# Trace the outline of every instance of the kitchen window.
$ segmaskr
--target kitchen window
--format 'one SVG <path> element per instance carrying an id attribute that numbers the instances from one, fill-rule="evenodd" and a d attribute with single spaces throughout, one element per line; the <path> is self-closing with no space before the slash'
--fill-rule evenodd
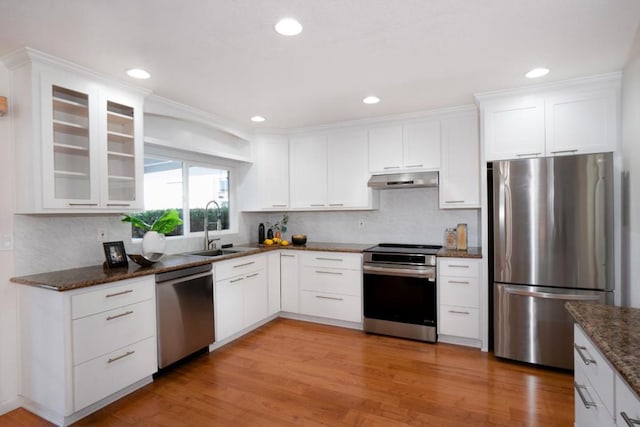
<path id="1" fill-rule="evenodd" d="M 167 236 L 188 236 L 193 233 L 202 233 L 204 229 L 204 216 L 205 208 L 209 203 L 208 219 L 210 226 L 210 233 L 222 233 L 231 231 L 230 203 L 229 168 L 161 156 L 147 155 L 144 160 L 144 201 L 145 211 L 135 214 L 149 225 L 167 209 L 176 209 L 184 223 Z M 132 237 L 139 238 L 143 237 L 144 231 L 132 227 Z M 220 229 L 216 230 L 218 224 Z"/>

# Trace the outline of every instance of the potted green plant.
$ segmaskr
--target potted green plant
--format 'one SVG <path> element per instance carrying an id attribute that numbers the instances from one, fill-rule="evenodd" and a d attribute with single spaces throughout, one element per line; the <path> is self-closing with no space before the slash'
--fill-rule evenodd
<path id="1" fill-rule="evenodd" d="M 150 225 L 134 215 L 124 215 L 121 221 L 130 223 L 135 227 L 145 231 L 142 243 L 142 255 L 150 260 L 159 259 L 164 254 L 164 250 L 166 245 L 165 234 L 172 232 L 177 227 L 183 223 L 179 216 L 178 210 L 172 209 L 167 210 Z"/>

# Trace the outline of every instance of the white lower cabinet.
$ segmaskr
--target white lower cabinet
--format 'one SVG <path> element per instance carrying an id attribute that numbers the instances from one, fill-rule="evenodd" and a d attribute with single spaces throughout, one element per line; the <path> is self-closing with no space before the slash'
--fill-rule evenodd
<path id="1" fill-rule="evenodd" d="M 353 322 L 362 322 L 362 259 L 360 254 L 353 254 L 329 252 L 301 253 L 300 290 L 300 313 L 308 315 Z"/>
<path id="2" fill-rule="evenodd" d="M 273 315 L 281 311 L 281 256 L 279 250 L 278 252 L 274 252 L 267 255 L 268 289 L 268 315 Z"/>
<path id="3" fill-rule="evenodd" d="M 216 341 L 221 341 L 260 321 L 264 320 L 269 316 L 267 266 L 267 255 L 254 255 L 235 259 L 214 264 L 215 268 L 215 319 Z"/>
<path id="4" fill-rule="evenodd" d="M 577 323 L 574 327 L 574 365 L 575 427 L 629 426 L 640 425 L 640 400 L 588 337 Z"/>
<path id="5" fill-rule="evenodd" d="M 438 328 L 439 340 L 446 342 L 449 341 L 476 346 L 480 346 L 481 331 L 480 312 L 480 306 L 481 260 L 465 258 L 438 258 L 438 277 L 437 281 L 438 291 Z M 456 341 L 460 338 L 467 341 Z"/>
<path id="6" fill-rule="evenodd" d="M 283 251 L 280 258 L 281 274 L 281 308 L 283 312 L 295 313 L 299 313 L 300 309 L 300 289 L 299 284 L 300 280 L 299 275 L 299 254 L 294 251 Z"/>
<path id="7" fill-rule="evenodd" d="M 106 405 L 113 399 L 129 392 L 151 381 L 151 376 L 157 369 L 155 282 L 154 275 L 63 292 L 28 286 L 19 287 L 21 375 L 21 394 L 25 401 L 25 407 L 56 424 L 66 425 Z"/>

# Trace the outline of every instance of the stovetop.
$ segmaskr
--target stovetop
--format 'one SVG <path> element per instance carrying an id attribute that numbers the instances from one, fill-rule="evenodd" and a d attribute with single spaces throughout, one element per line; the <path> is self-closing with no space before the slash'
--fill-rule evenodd
<path id="1" fill-rule="evenodd" d="M 391 254 L 411 254 L 434 255 L 443 247 L 440 245 L 418 244 L 406 244 L 386 243 L 382 243 L 370 248 L 365 249 L 364 252 L 388 253 Z"/>

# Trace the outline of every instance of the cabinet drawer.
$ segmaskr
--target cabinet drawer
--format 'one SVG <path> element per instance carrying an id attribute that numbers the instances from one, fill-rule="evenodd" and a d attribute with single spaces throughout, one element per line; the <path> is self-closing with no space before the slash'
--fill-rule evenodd
<path id="1" fill-rule="evenodd" d="M 449 305 L 440 305 L 440 314 L 439 333 L 454 336 L 475 339 L 479 339 L 480 332 L 479 309 L 475 308 L 464 307 Z"/>
<path id="2" fill-rule="evenodd" d="M 441 276 L 464 277 L 474 277 L 476 278 L 480 276 L 480 262 L 477 260 L 468 260 L 457 258 L 452 258 L 448 259 L 444 258 L 440 258 L 440 264 L 439 262 L 438 272 Z"/>
<path id="3" fill-rule="evenodd" d="M 574 367 L 577 372 L 579 367 L 603 402 L 608 412 L 613 416 L 614 406 L 614 381 L 615 375 L 613 370 L 605 359 L 577 324 L 574 324 Z"/>
<path id="4" fill-rule="evenodd" d="M 77 365 L 86 361 L 149 337 L 156 336 L 156 308 L 152 299 L 142 302 L 122 307 L 116 309 L 77 319 L 72 322 L 73 334 L 73 364 Z"/>
<path id="5" fill-rule="evenodd" d="M 442 304 L 478 308 L 480 299 L 479 282 L 479 278 L 461 277 L 441 277 L 438 284 L 440 291 L 440 303 Z"/>
<path id="6" fill-rule="evenodd" d="M 74 367 L 74 412 L 94 403 L 156 372 L 157 368 L 157 349 L 155 337 L 151 337 Z"/>
<path id="7" fill-rule="evenodd" d="M 309 291 L 301 291 L 301 313 L 309 315 L 347 321 L 358 322 L 362 322 L 362 302 L 361 297 Z"/>
<path id="8" fill-rule="evenodd" d="M 301 254 L 301 265 L 306 266 L 348 269 L 361 270 L 362 264 L 362 258 L 360 254 L 352 254 L 332 252 L 310 252 Z"/>
<path id="9" fill-rule="evenodd" d="M 241 257 L 230 261 L 226 261 L 214 264 L 215 268 L 215 280 L 222 280 L 239 275 L 245 274 L 249 272 L 267 268 L 266 267 L 266 256 L 260 255 L 262 256 Z"/>
<path id="10" fill-rule="evenodd" d="M 600 397 L 589 380 L 582 366 L 576 366 L 574 373 L 574 389 L 575 423 L 575 427 L 611 427 L 615 425 L 614 421 Z"/>
<path id="11" fill-rule="evenodd" d="M 361 283 L 362 279 L 362 275 L 359 271 L 320 267 L 313 267 L 307 266 L 302 268 L 301 283 L 301 289 L 306 290 L 334 293 L 345 295 L 360 296 L 362 287 Z"/>
<path id="12" fill-rule="evenodd" d="M 74 319 L 110 310 L 146 300 L 153 300 L 155 295 L 155 277 L 152 275 L 146 277 L 124 280 L 113 286 L 108 285 L 100 286 L 98 290 L 93 290 L 76 294 L 71 297 L 72 317 Z"/>
<path id="13" fill-rule="evenodd" d="M 625 416 L 631 420 L 635 420 L 636 424 L 640 424 L 640 400 L 619 375 L 616 375 L 615 382 L 616 410 L 615 418 L 618 420 L 618 426 L 627 426 L 627 424 L 623 417 L 623 411 Z"/>

